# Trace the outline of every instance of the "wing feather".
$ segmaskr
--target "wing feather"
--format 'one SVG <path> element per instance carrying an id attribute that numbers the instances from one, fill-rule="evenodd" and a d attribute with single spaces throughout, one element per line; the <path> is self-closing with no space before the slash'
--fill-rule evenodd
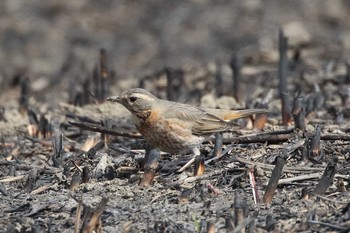
<path id="1" fill-rule="evenodd" d="M 187 121 L 191 127 L 192 133 L 196 135 L 209 134 L 226 130 L 230 127 L 230 123 L 227 122 L 214 115 L 209 113 L 202 109 L 197 107 L 179 103 L 175 103 L 166 101 L 168 102 L 168 109 L 172 111 L 164 111 L 162 115 L 165 119 L 172 119 L 170 118 L 178 119 L 183 121 Z"/>

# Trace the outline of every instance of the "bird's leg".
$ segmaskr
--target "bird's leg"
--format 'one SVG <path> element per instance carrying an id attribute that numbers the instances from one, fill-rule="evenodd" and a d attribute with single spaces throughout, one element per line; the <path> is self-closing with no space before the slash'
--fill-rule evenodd
<path id="1" fill-rule="evenodd" d="M 199 151 L 198 147 L 196 147 L 192 149 L 192 151 L 194 155 L 194 157 L 186 163 L 183 167 L 178 170 L 178 172 L 183 172 L 183 171 L 194 163 L 196 157 L 199 156 L 200 156 L 200 149 Z"/>

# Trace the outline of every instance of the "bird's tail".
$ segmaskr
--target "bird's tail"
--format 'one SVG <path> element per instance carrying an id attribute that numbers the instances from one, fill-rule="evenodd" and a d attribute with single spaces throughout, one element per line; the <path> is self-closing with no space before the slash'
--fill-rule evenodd
<path id="1" fill-rule="evenodd" d="M 269 111 L 266 109 L 253 109 L 235 110 L 230 110 L 218 109 L 214 109 L 206 108 L 205 110 L 209 113 L 216 116 L 221 119 L 227 121 L 233 121 L 231 120 L 247 117 L 256 114 L 264 113 L 268 113 Z"/>

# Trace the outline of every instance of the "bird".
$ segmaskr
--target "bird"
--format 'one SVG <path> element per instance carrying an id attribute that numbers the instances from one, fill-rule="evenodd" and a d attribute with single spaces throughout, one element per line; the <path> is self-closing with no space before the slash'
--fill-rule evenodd
<path id="1" fill-rule="evenodd" d="M 267 113 L 268 109 L 223 110 L 225 109 L 203 108 L 194 106 L 187 104 L 165 100 L 158 98 L 147 90 L 139 88 L 123 91 L 119 96 L 110 96 L 105 101 L 116 102 L 122 105 L 131 113 L 133 121 L 137 129 L 143 137 L 152 147 L 157 148 L 161 151 L 173 154 L 183 154 L 191 152 L 195 155 L 200 155 L 199 146 L 213 134 L 217 132 L 222 132 L 231 130 L 233 126 L 232 120 L 249 116 L 260 113 Z"/>

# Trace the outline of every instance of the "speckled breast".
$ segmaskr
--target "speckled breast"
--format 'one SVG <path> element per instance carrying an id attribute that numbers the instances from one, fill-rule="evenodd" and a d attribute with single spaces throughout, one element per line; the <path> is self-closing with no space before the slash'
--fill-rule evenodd
<path id="1" fill-rule="evenodd" d="M 134 116 L 133 118 L 136 126 L 139 131 L 143 136 L 148 143 L 154 147 L 158 148 L 162 151 L 174 154 L 179 154 L 187 152 L 200 145 L 205 139 L 205 137 L 193 135 L 192 133 L 191 126 L 188 122 L 181 121 L 175 118 L 165 119 L 157 118 L 157 119 L 150 117 L 144 120 Z"/>

